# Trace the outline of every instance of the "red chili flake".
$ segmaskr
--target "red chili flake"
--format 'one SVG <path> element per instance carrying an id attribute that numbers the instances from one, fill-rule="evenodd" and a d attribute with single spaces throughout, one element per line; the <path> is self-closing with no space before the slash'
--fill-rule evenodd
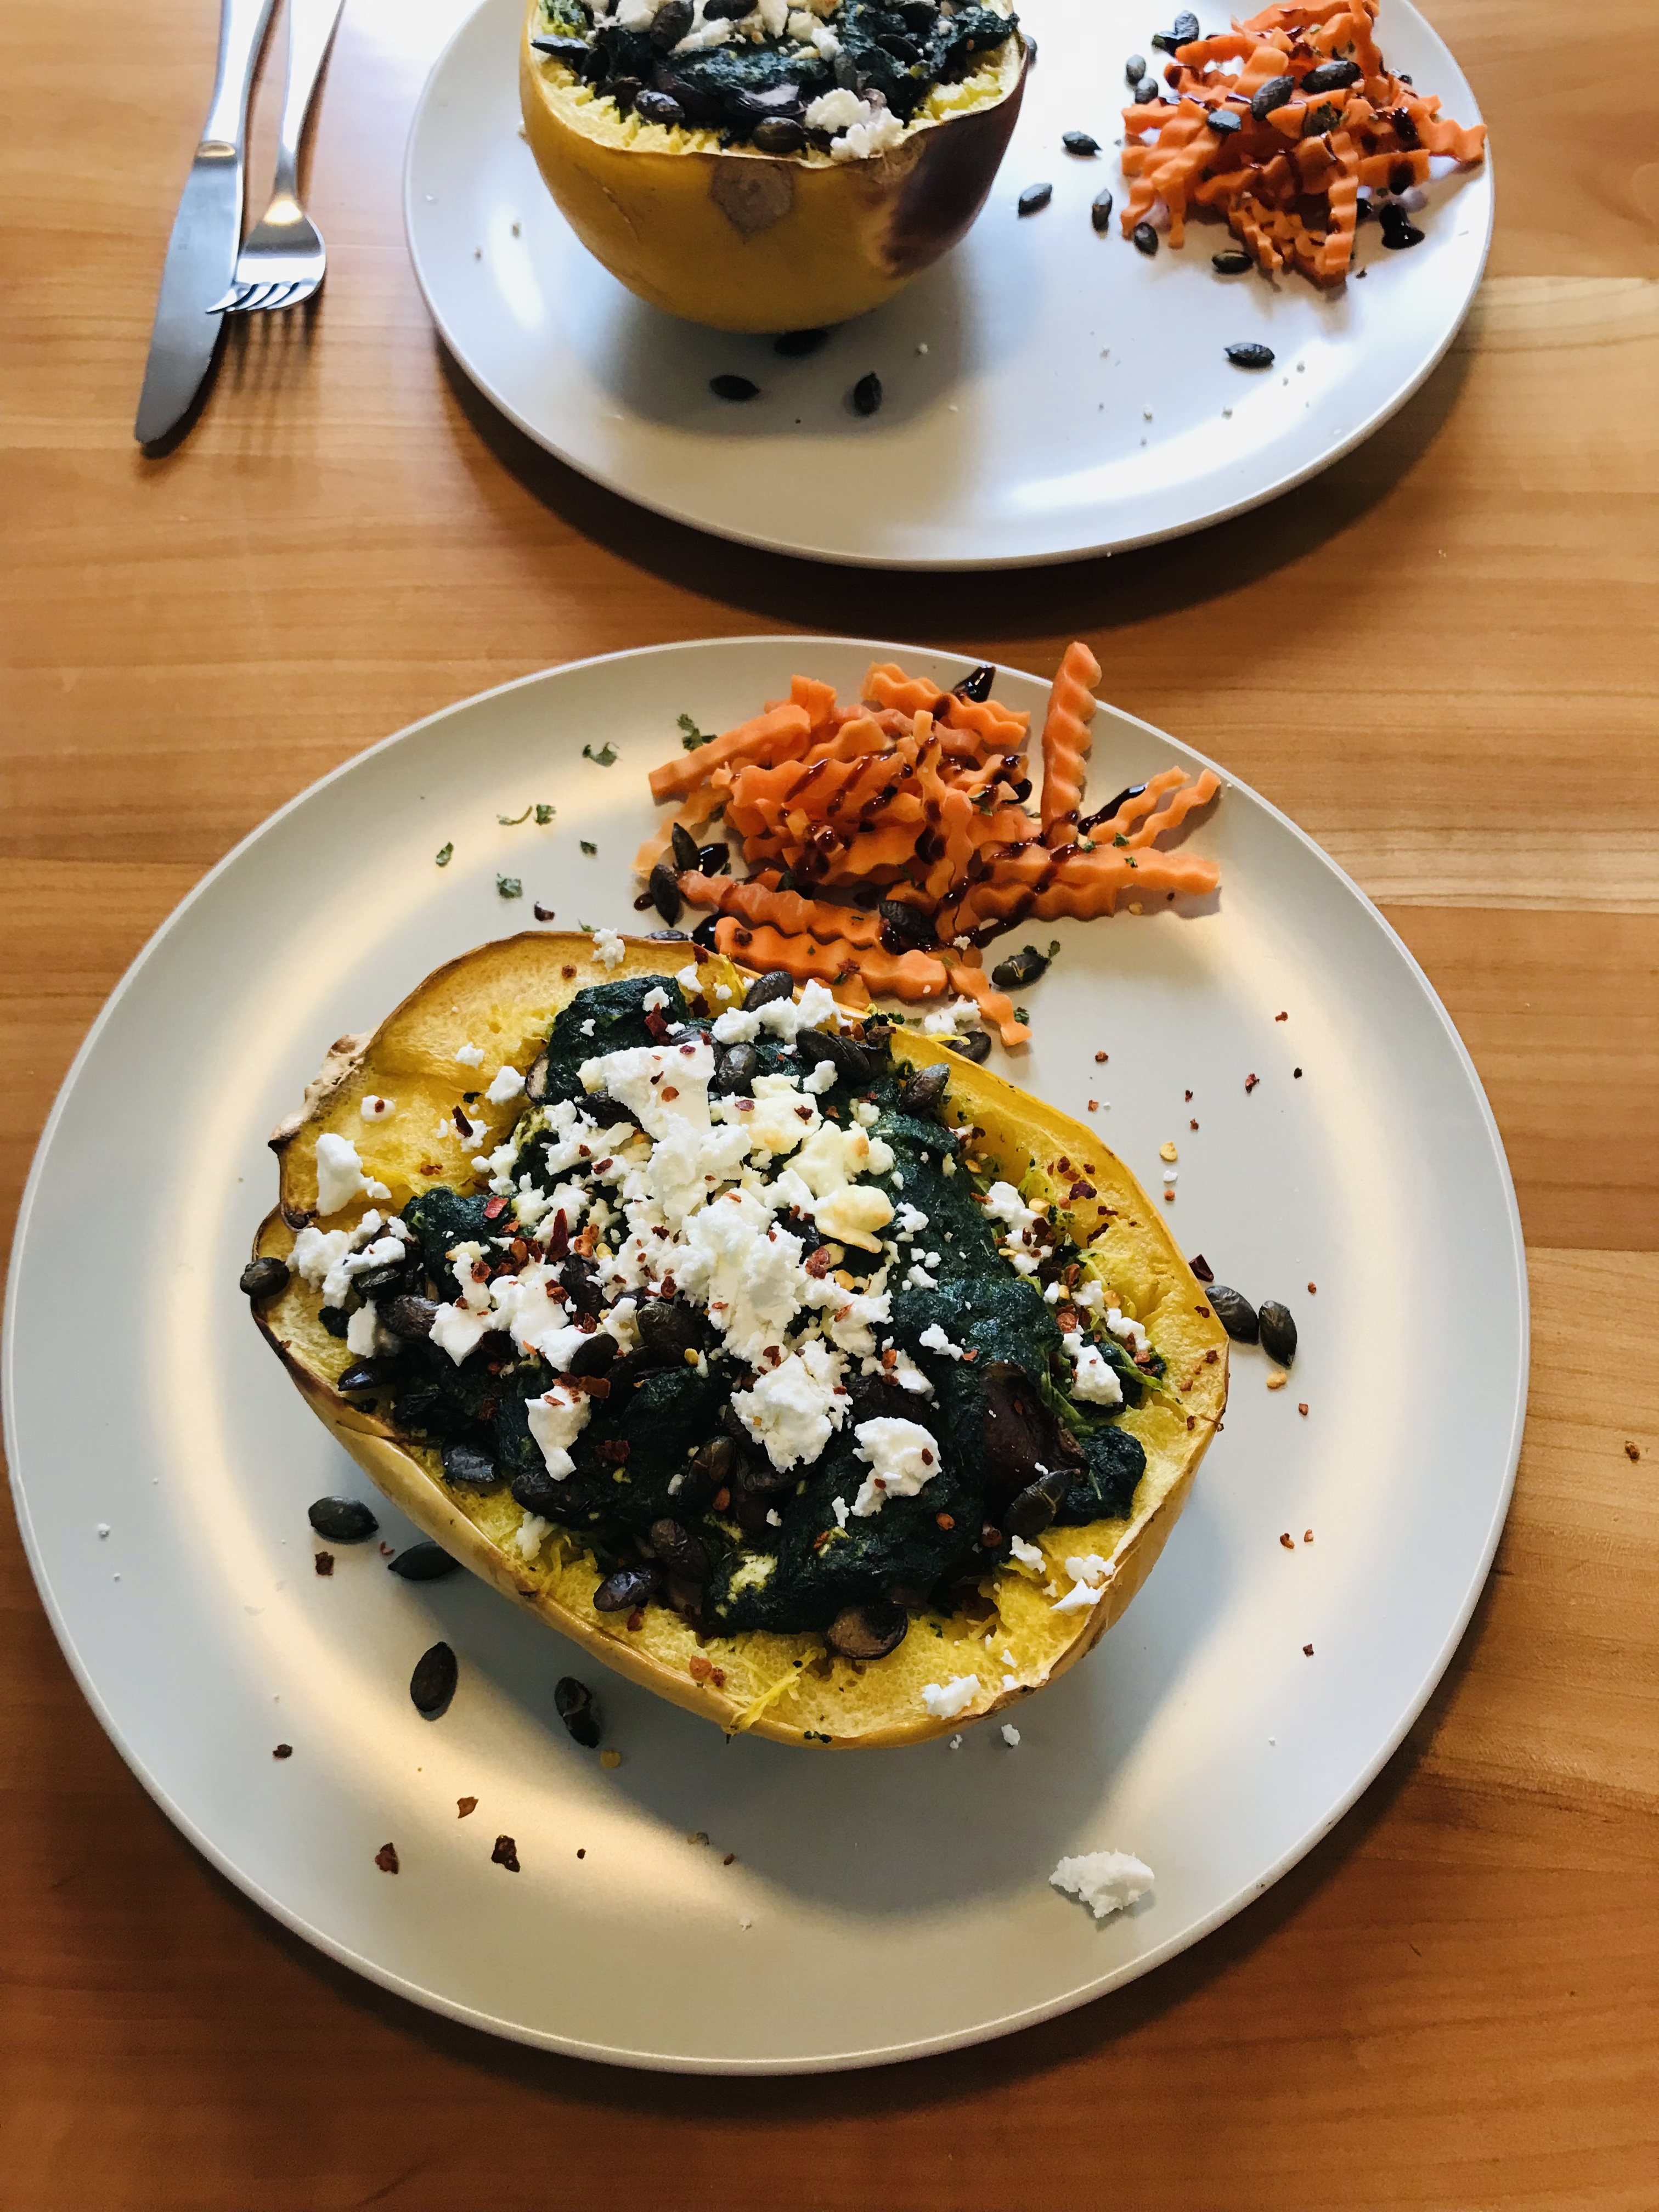
<path id="1" fill-rule="evenodd" d="M 803 1105 L 797 1107 L 794 1110 L 796 1116 L 805 1121 L 810 1121 L 813 1115 L 814 1109 L 811 1106 Z"/>
<path id="2" fill-rule="evenodd" d="M 462 1796 L 457 1800 L 459 1819 L 464 1819 L 470 1816 L 476 1808 L 479 1801 L 476 1796 Z"/>
<path id="3" fill-rule="evenodd" d="M 335 1565 L 334 1556 L 327 1551 L 319 1551 L 314 1555 L 314 1568 L 317 1575 L 325 1577 L 331 1577 Z"/>
<path id="4" fill-rule="evenodd" d="M 626 1628 L 632 1632 L 637 1632 L 644 1627 L 645 1615 L 642 1609 L 636 1608 L 628 1615 Z"/>
<path id="5" fill-rule="evenodd" d="M 1103 1051 L 1097 1051 L 1094 1056 L 1095 1064 L 1106 1064 L 1109 1056 Z"/>
<path id="6" fill-rule="evenodd" d="M 1187 1415 L 1186 1425 L 1187 1428 L 1189 1431 L 1195 1428 L 1196 1423 L 1195 1416 Z"/>
<path id="7" fill-rule="evenodd" d="M 713 1500 L 713 1509 L 717 1512 L 723 1512 L 728 1509 L 730 1503 L 730 1492 L 728 1487 L 723 1486 L 716 1492 Z"/>
<path id="8" fill-rule="evenodd" d="M 964 1351 L 963 1355 L 964 1361 L 970 1364 L 977 1360 L 979 1354 L 977 1348 L 969 1348 Z"/>
<path id="9" fill-rule="evenodd" d="M 725 1670 L 716 1666 L 712 1671 L 711 1679 L 714 1686 L 718 1689 L 725 1686 L 726 1678 Z"/>
<path id="10" fill-rule="evenodd" d="M 942 1511 L 936 1515 L 936 1524 L 940 1529 L 948 1532 L 953 1529 L 956 1524 L 953 1516 L 947 1512 Z"/>
<path id="11" fill-rule="evenodd" d="M 649 1034 L 655 1039 L 659 1039 L 666 1034 L 668 1024 L 659 1011 L 653 1009 L 645 1016 L 645 1024 Z"/>
<path id="12" fill-rule="evenodd" d="M 1002 1532 L 988 1523 L 982 1526 L 980 1540 L 981 1547 L 988 1549 L 994 1549 L 1000 1547 L 1003 1540 Z"/>
<path id="13" fill-rule="evenodd" d="M 1308 1414 L 1309 1408 L 1306 1402 L 1299 1402 L 1297 1407 L 1298 1413 L 1304 1417 Z"/>
<path id="14" fill-rule="evenodd" d="M 576 1856 L 579 1860 L 585 1858 L 586 1853 L 585 1847 L 579 1847 L 576 1852 Z"/>
<path id="15" fill-rule="evenodd" d="M 722 1864 L 728 1867 L 735 1862 L 736 1854 L 729 1852 L 723 1856 Z"/>
<path id="16" fill-rule="evenodd" d="M 1310 1280 L 1307 1285 L 1308 1292 L 1311 1295 L 1316 1294 L 1316 1284 Z"/>
<path id="17" fill-rule="evenodd" d="M 1624 1447 L 1626 1456 L 1632 1462 L 1639 1462 L 1641 1455 L 1639 1446 L 1632 1440 L 1626 1439 Z"/>
<path id="18" fill-rule="evenodd" d="M 714 1672 L 713 1663 L 701 1653 L 694 1656 L 688 1661 L 688 1672 L 693 1680 L 702 1684 L 709 1680 Z"/>
<path id="19" fill-rule="evenodd" d="M 813 1279 L 821 1279 L 828 1272 L 831 1264 L 831 1255 L 827 1246 L 820 1246 L 809 1255 L 803 1264 L 805 1273 Z"/>
<path id="20" fill-rule="evenodd" d="M 562 967 L 561 973 L 563 979 L 571 981 L 575 975 L 577 971 L 574 965 L 566 964 Z"/>
<path id="21" fill-rule="evenodd" d="M 1190 1103 L 1194 1094 L 1191 1088 L 1184 1091 L 1184 1098 L 1186 1102 Z"/>
<path id="22" fill-rule="evenodd" d="M 1100 1103 L 1097 1100 L 1091 1099 L 1087 1102 L 1087 1110 L 1093 1112 L 1098 1111 Z"/>
<path id="23" fill-rule="evenodd" d="M 1252 1073 L 1246 1077 L 1244 1086 L 1247 1095 L 1257 1087 L 1260 1079 L 1255 1073 Z"/>
<path id="24" fill-rule="evenodd" d="M 568 1254 L 569 1237 L 568 1219 L 564 1209 L 560 1209 L 556 1214 L 551 1231 L 547 1242 L 548 1255 L 550 1259 L 562 1259 Z"/>
<path id="25" fill-rule="evenodd" d="M 387 1842 L 374 1854 L 374 1863 L 382 1872 L 396 1875 L 399 1871 L 399 1858 L 394 1844 Z"/>
<path id="26" fill-rule="evenodd" d="M 1194 1257 L 1189 1263 L 1191 1271 L 1196 1279 L 1206 1284 L 1213 1283 L 1215 1277 L 1206 1258 L 1201 1254 Z"/>
<path id="27" fill-rule="evenodd" d="M 293 1749 L 292 1746 L 284 1742 L 279 1744 L 274 1747 L 272 1755 L 275 1759 L 284 1760 L 292 1756 Z"/>
<path id="28" fill-rule="evenodd" d="M 1084 1180 L 1079 1180 L 1071 1186 L 1068 1194 L 1068 1202 L 1097 1195 L 1095 1186 Z"/>
<path id="29" fill-rule="evenodd" d="M 1294 1549 L 1294 1541 L 1288 1531 L 1281 1534 L 1279 1540 L 1282 1547 L 1288 1549 Z"/>
<path id="30" fill-rule="evenodd" d="M 1314 1534 L 1312 1529 L 1309 1528 L 1304 1532 L 1303 1543 L 1310 1544 L 1314 1540 Z"/>
<path id="31" fill-rule="evenodd" d="M 746 946 L 752 941 L 752 933 L 740 929 L 734 933 L 734 940 L 738 945 Z"/>
<path id="32" fill-rule="evenodd" d="M 514 1838 L 507 1834 L 499 1834 L 491 1854 L 491 1862 L 515 1873 L 521 1870 Z"/>
<path id="33" fill-rule="evenodd" d="M 379 1547 L 379 1550 L 381 1556 L 389 1558 L 394 1555 L 394 1547 L 385 1543 L 381 1543 Z"/>
<path id="34" fill-rule="evenodd" d="M 1218 1361 L 1218 1354 L 1216 1348 L 1212 1347 L 1206 1352 L 1204 1364 L 1213 1364 Z"/>
<path id="35" fill-rule="evenodd" d="M 1275 1022 L 1281 1023 L 1287 1021 L 1288 1016 L 1286 1012 L 1280 1012 L 1274 1017 Z"/>
<path id="36" fill-rule="evenodd" d="M 483 1209 L 484 1218 L 495 1221 L 506 1211 L 507 1201 L 504 1196 L 498 1194 L 492 1197 L 487 1201 Z"/>
<path id="37" fill-rule="evenodd" d="M 1199 1129 L 1200 1125 L 1197 1120 L 1189 1118 L 1189 1129 L 1195 1132 Z"/>
<path id="38" fill-rule="evenodd" d="M 693 1056 L 696 1048 L 689 1044 L 682 1044 L 678 1049 L 683 1056 Z"/>
<path id="39" fill-rule="evenodd" d="M 1174 1188 L 1166 1187 L 1162 1194 L 1166 1203 L 1173 1203 L 1176 1194 Z"/>
<path id="40" fill-rule="evenodd" d="M 1304 1656 L 1314 1656 L 1314 1645 L 1310 1643 L 1304 1645 L 1303 1650 Z"/>
<path id="41" fill-rule="evenodd" d="M 1294 1079 L 1300 1079 L 1303 1075 L 1303 1069 L 1299 1066 L 1295 1066 L 1292 1071 Z"/>
<path id="42" fill-rule="evenodd" d="M 1207 1305 L 1200 1304 L 1194 1307 L 1194 1313 L 1200 1317 L 1211 1317 L 1211 1310 Z"/>
<path id="43" fill-rule="evenodd" d="M 671 1085 L 665 1085 L 661 1093 L 662 1099 L 666 1102 L 677 1100 L 680 1094 L 677 1087 Z"/>
<path id="44" fill-rule="evenodd" d="M 419 1170 L 420 1175 L 428 1177 L 435 1177 L 442 1172 L 439 1163 L 422 1163 Z"/>
<path id="45" fill-rule="evenodd" d="M 544 923 L 552 921 L 555 918 L 555 910 L 550 908 L 545 908 L 538 902 L 534 902 L 532 911 L 537 921 Z"/>
<path id="46" fill-rule="evenodd" d="M 629 1456 L 630 1446 L 627 1438 L 611 1438 L 601 1442 L 595 1448 L 595 1456 L 602 1461 L 619 1465 L 626 1462 Z"/>
<path id="47" fill-rule="evenodd" d="M 464 1139 L 470 1139 L 471 1123 L 459 1105 L 453 1109 L 453 1118 L 458 1131 Z"/>

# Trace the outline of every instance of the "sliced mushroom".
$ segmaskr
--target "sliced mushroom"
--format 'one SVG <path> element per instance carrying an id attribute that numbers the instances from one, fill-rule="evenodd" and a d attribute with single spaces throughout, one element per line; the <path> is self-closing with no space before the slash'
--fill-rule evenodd
<path id="1" fill-rule="evenodd" d="M 844 1608 L 836 1618 L 826 1635 L 830 1650 L 848 1659 L 875 1660 L 889 1655 L 903 1639 L 908 1631 L 908 1617 L 901 1607 L 877 1602 Z"/>

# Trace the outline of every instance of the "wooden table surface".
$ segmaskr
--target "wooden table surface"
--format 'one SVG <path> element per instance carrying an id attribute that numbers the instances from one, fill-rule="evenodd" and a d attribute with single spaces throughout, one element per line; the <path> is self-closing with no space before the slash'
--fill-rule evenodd
<path id="1" fill-rule="evenodd" d="M 1477 1061 L 1508 1145 L 1528 1243 L 1535 1340 L 1530 1416 L 1514 1507 L 1485 1601 L 1432 1705 L 1356 1811 L 1261 1904 L 1170 1967 L 1066 2020 L 968 2055 L 829 2080 L 727 2082 L 631 2075 L 497 2045 L 382 1996 L 293 1940 L 211 1872 L 133 1781 L 81 1699 L 52 1638 L 9 1516 L 0 1538 L 0 2205 L 781 2207 L 1654 2205 L 1659 2188 L 1659 671 L 1654 616 L 1659 567 L 1659 140 L 1648 94 L 1607 60 L 1651 28 L 1638 0 L 1610 0 L 1589 37 L 1540 0 L 1437 9 L 1493 126 L 1501 210 L 1489 277 L 1460 343 L 1409 408 L 1354 456 L 1273 507 L 1197 538 L 1107 563 L 940 580 L 836 571 L 731 548 L 645 517 L 550 461 L 477 399 L 434 341 L 406 263 L 398 212 L 401 151 L 412 98 L 465 0 L 349 0 L 310 179 L 331 270 L 316 319 L 239 326 L 195 432 L 166 459 L 143 459 L 130 439 L 163 243 L 211 75 L 214 0 L 158 0 L 113 17 L 52 0 L 10 0 L 0 15 L 0 530 L 4 635 L 0 1182 L 8 1226 L 52 1092 L 100 1002 L 153 927 L 228 846 L 321 772 L 416 716 L 529 670 L 612 647 L 776 626 L 905 635 L 1046 672 L 1072 633 L 1092 641 L 1115 702 L 1207 747 L 1309 828 L 1382 903 L 1444 997 Z M 264 183 L 278 75 L 268 63 L 252 177 Z"/>

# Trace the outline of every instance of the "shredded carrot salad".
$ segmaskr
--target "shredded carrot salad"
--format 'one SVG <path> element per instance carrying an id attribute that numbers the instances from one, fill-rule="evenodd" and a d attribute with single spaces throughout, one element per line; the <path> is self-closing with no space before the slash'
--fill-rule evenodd
<path id="1" fill-rule="evenodd" d="M 1182 246 L 1189 208 L 1214 208 L 1263 270 L 1294 266 L 1318 284 L 1334 284 L 1346 276 L 1362 209 L 1359 190 L 1397 195 L 1428 181 L 1432 155 L 1474 165 L 1484 158 L 1485 126 L 1463 127 L 1439 114 L 1440 102 L 1387 69 L 1374 38 L 1378 0 L 1321 0 L 1321 5 L 1268 7 L 1224 33 L 1179 46 L 1164 74 L 1173 99 L 1126 106 L 1122 170 L 1133 182 L 1121 220 L 1127 237 L 1162 203 L 1172 248 Z M 1209 119 L 1220 110 L 1235 120 L 1218 125 Z"/>
<path id="2" fill-rule="evenodd" d="M 650 882 L 669 871 L 681 901 L 707 911 L 717 949 L 744 966 L 829 982 L 860 1006 L 877 995 L 916 1003 L 953 994 L 970 1000 L 1009 1047 L 1026 1042 L 1030 1027 L 983 969 L 983 947 L 1028 917 L 1087 919 L 1115 914 L 1121 897 L 1134 910 L 1216 888 L 1217 868 L 1194 855 L 1158 849 L 1157 839 L 1217 794 L 1218 778 L 1167 769 L 1088 817 L 1083 811 L 1098 665 L 1085 646 L 1072 644 L 1055 677 L 1041 735 L 1042 792 L 1032 811 L 1027 716 L 985 696 L 993 671 L 978 671 L 952 692 L 884 663 L 867 672 L 860 701 L 842 704 L 830 685 L 797 675 L 788 699 L 660 765 L 649 776 L 654 798 L 680 802 L 671 823 L 641 845 L 635 870 Z M 685 861 L 718 823 L 726 856 L 745 863 L 747 878 Z"/>

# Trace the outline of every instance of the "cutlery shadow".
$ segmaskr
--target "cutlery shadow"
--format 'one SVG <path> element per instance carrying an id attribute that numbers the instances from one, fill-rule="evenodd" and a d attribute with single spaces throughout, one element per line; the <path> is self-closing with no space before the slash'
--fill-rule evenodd
<path id="1" fill-rule="evenodd" d="M 739 544 L 647 512 L 554 458 L 507 418 L 482 394 L 435 333 L 437 362 L 459 411 L 495 460 L 551 513 L 609 552 L 696 597 L 801 630 L 945 640 L 1031 637 L 1121 629 L 1226 597 L 1320 551 L 1387 498 L 1428 453 L 1459 398 L 1472 356 L 1466 348 L 1452 348 L 1409 403 L 1358 448 L 1308 482 L 1252 511 L 1181 538 L 1083 562 L 997 571 L 931 572 L 844 567 Z"/>

